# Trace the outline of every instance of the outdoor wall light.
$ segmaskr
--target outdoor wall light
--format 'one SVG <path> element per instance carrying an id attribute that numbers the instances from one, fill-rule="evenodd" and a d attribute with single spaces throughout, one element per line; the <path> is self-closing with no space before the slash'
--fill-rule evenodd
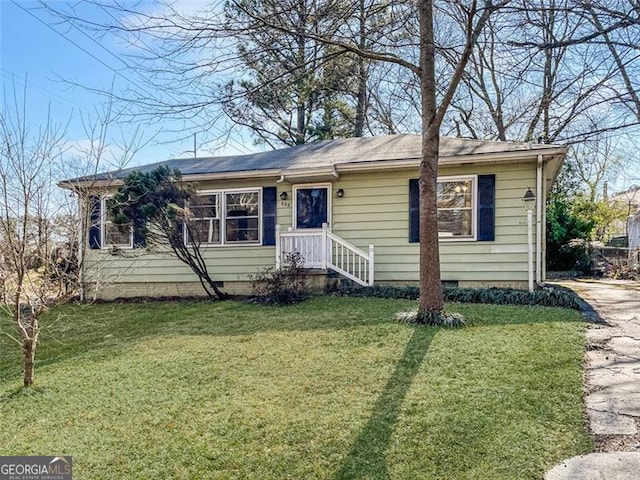
<path id="1" fill-rule="evenodd" d="M 284 191 L 280 194 L 280 198 L 282 201 L 286 201 L 288 197 L 288 193 L 285 191 Z"/>
<path id="2" fill-rule="evenodd" d="M 522 200 L 527 211 L 531 211 L 534 209 L 536 202 L 536 196 L 529 187 L 523 196 Z"/>
<path id="3" fill-rule="evenodd" d="M 344 195 L 344 189 L 341 188 L 336 191 L 336 195 L 337 197 L 342 198 Z"/>

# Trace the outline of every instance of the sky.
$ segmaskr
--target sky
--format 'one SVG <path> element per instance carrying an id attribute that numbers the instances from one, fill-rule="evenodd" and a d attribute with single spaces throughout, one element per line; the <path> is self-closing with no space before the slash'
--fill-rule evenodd
<path id="1" fill-rule="evenodd" d="M 0 78 L 3 86 L 0 95 L 2 111 L 13 102 L 15 89 L 19 98 L 26 90 L 27 104 L 27 122 L 34 128 L 46 122 L 48 111 L 55 123 L 66 128 L 66 139 L 71 153 L 79 151 L 89 142 L 83 123 L 97 118 L 97 112 L 106 105 L 105 98 L 91 91 L 119 91 L 129 86 L 136 88 L 144 82 L 136 73 L 125 68 L 124 54 L 130 53 L 116 37 L 95 38 L 82 30 L 61 22 L 34 0 L 0 0 Z M 105 164 L 101 171 L 113 169 L 122 154 L 118 145 L 130 141 L 137 131 L 139 145 L 143 145 L 128 166 L 147 164 L 174 158 L 193 157 L 194 140 L 188 133 L 193 124 L 165 120 L 146 125 L 131 122 L 110 125 L 107 141 L 108 151 L 114 158 L 113 162 Z M 198 156 L 230 155 L 258 151 L 264 147 L 255 146 L 249 134 L 235 132 L 226 143 L 222 141 L 204 143 L 203 135 L 196 139 Z M 612 191 L 619 190 L 638 181 L 636 169 L 613 182 Z M 211 0 L 175 0 L 176 8 L 196 10 Z M 108 23 L 107 13 L 94 6 L 87 6 L 84 12 L 97 22 Z M 208 133 L 220 137 L 227 129 L 226 125 L 213 125 Z M 48 1 L 53 6 L 66 5 L 61 0 Z M 152 0 L 143 0 L 151 9 Z M 84 5 L 80 0 L 68 3 Z"/>
<path id="2" fill-rule="evenodd" d="M 125 88 L 127 84 L 140 85 L 135 73 L 126 69 L 122 61 L 123 45 L 113 38 L 96 39 L 71 26 L 61 23 L 35 1 L 27 0 L 0 0 L 0 77 L 2 81 L 2 110 L 14 103 L 14 88 L 20 99 L 26 87 L 26 115 L 28 124 L 35 126 L 46 123 L 48 111 L 56 125 L 66 128 L 66 137 L 72 151 L 85 145 L 88 137 L 82 123 L 95 118 L 106 103 L 104 97 L 89 90 L 107 91 Z M 129 141 L 138 132 L 138 143 L 143 146 L 128 166 L 151 163 L 172 158 L 193 157 L 193 137 L 185 138 L 174 131 L 183 131 L 191 125 L 183 126 L 178 122 L 160 122 L 143 128 L 133 122 L 110 126 L 108 143 L 112 154 L 118 155 L 118 144 Z M 235 135 L 229 142 L 197 145 L 198 156 L 229 155 L 259 150 L 250 139 Z M 106 14 L 93 7 L 91 14 L 95 19 L 106 18 Z"/>

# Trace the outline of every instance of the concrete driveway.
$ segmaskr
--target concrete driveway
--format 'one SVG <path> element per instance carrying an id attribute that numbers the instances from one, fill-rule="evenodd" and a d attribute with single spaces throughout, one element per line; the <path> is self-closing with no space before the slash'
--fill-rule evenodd
<path id="1" fill-rule="evenodd" d="M 553 282 L 576 291 L 594 310 L 590 315 L 592 322 L 587 331 L 587 349 L 585 361 L 585 406 L 590 429 L 594 439 L 597 453 L 566 460 L 545 475 L 545 480 L 562 480 L 569 479 L 628 480 L 640 478 L 640 282 L 585 280 Z"/>

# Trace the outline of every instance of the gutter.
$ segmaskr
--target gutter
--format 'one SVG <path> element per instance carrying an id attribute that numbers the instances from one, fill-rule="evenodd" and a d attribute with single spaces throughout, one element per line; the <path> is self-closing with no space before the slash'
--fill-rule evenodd
<path id="1" fill-rule="evenodd" d="M 254 178 L 275 177 L 281 177 L 283 172 L 279 169 L 270 169 L 268 170 L 260 170 L 242 171 L 218 173 L 186 174 L 182 176 L 182 181 L 198 181 L 217 180 L 240 179 Z M 63 181 L 58 183 L 57 186 L 64 189 L 68 189 L 94 187 L 98 188 L 103 187 L 111 187 L 123 185 L 123 179 L 115 178 L 107 178 L 109 179 L 93 180 L 93 179 L 74 181 Z"/>
<path id="2" fill-rule="evenodd" d="M 335 165 L 310 168 L 299 168 L 283 169 L 279 171 L 280 177 L 282 181 L 286 180 L 290 182 L 295 182 L 295 181 L 317 178 L 329 178 L 334 179 L 339 178 L 339 174 L 336 169 Z"/>
<path id="3" fill-rule="evenodd" d="M 441 156 L 439 158 L 438 167 L 499 163 L 526 163 L 542 156 L 551 156 L 559 154 L 566 154 L 567 147 L 546 148 L 543 153 L 537 154 L 528 150 L 523 150 L 507 152 Z M 341 172 L 371 171 L 380 170 L 392 170 L 400 168 L 413 168 L 419 166 L 421 158 L 417 157 L 403 159 L 389 160 L 382 159 L 363 162 L 355 162 L 339 163 L 335 165 L 336 171 Z"/>

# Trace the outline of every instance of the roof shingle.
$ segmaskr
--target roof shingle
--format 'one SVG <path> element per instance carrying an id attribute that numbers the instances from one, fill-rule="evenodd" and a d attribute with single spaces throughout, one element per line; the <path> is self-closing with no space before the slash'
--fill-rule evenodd
<path id="1" fill-rule="evenodd" d="M 211 174 L 247 171 L 303 169 L 307 168 L 328 167 L 343 164 L 417 159 L 421 158 L 421 135 L 403 134 L 399 135 L 350 138 L 320 141 L 308 144 L 263 152 L 242 155 L 183 159 L 175 159 L 98 174 L 94 176 L 75 179 L 66 182 L 97 180 L 122 179 L 133 171 L 148 172 L 162 165 L 173 169 L 177 169 L 184 175 Z M 551 145 L 478 140 L 458 138 L 442 137 L 440 143 L 440 158 L 447 157 L 538 150 L 559 147 Z"/>

